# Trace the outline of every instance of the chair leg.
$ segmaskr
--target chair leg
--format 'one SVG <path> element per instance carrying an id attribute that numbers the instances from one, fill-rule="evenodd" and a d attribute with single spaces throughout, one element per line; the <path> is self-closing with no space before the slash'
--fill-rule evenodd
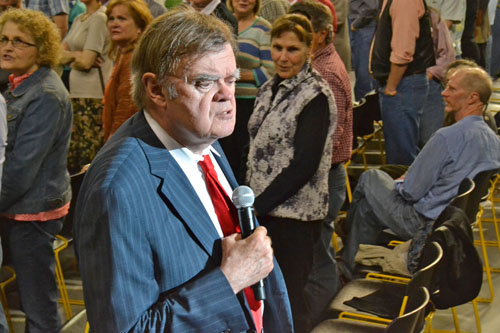
<path id="1" fill-rule="evenodd" d="M 458 333 L 460 332 L 460 327 L 457 312 L 455 307 L 453 307 L 451 308 L 453 319 L 454 324 L 455 328 L 455 331 Z"/>
<path id="2" fill-rule="evenodd" d="M 487 276 L 488 285 L 490 293 L 490 297 L 482 298 L 479 297 L 475 300 L 478 302 L 487 303 L 491 303 L 494 298 L 494 292 L 492 280 L 491 275 L 491 271 L 487 254 L 483 228 L 481 218 L 482 220 L 483 209 L 484 208 L 480 207 L 477 217 L 477 224 L 479 232 L 479 236 L 480 238 L 479 242 L 474 242 L 475 245 L 480 245 L 483 257 L 484 265 L 485 265 L 484 270 Z"/>
<path id="3" fill-rule="evenodd" d="M 473 301 L 472 299 L 472 305 L 473 307 L 476 324 L 477 330 L 478 333 L 481 333 L 481 325 L 479 313 L 477 307 L 477 303 L 475 298 Z"/>
<path id="4" fill-rule="evenodd" d="M 67 242 L 65 239 L 66 245 L 61 247 L 54 251 L 54 253 L 56 264 L 56 277 L 60 293 L 60 301 L 63 305 L 65 311 L 66 319 L 69 320 L 72 316 L 72 310 L 69 302 L 69 298 L 64 278 L 60 261 L 59 254 L 61 250 L 67 247 Z"/>
<path id="5" fill-rule="evenodd" d="M 16 279 L 16 275 L 14 270 L 7 266 L 3 266 L 5 268 L 11 272 L 12 276 L 8 279 L 2 283 L 0 285 L 0 300 L 3 307 L 4 312 L 9 329 L 9 332 L 14 332 L 14 330 L 11 316 L 10 311 L 7 300 L 6 293 L 5 289 L 8 284 L 12 282 Z"/>

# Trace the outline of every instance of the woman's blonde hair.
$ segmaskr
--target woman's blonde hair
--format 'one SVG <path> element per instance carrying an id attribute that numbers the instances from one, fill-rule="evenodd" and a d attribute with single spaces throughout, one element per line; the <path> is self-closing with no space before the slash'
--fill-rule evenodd
<path id="1" fill-rule="evenodd" d="M 128 8 L 130 15 L 134 21 L 137 27 L 143 32 L 149 24 L 153 21 L 153 17 L 148 6 L 144 0 L 112 0 L 108 5 L 106 10 L 106 14 L 109 21 L 109 17 L 113 8 L 118 5 L 123 5 Z M 114 56 L 116 51 L 117 46 L 115 42 L 111 40 L 111 47 L 109 53 L 112 56 Z M 129 47 L 133 48 L 134 44 Z"/>
<path id="2" fill-rule="evenodd" d="M 54 23 L 47 18 L 44 14 L 39 11 L 24 9 L 10 8 L 3 13 L 0 17 L 0 31 L 2 31 L 6 22 L 11 22 L 17 25 L 18 29 L 25 33 L 30 34 L 34 40 L 34 43 L 38 51 L 38 64 L 41 66 L 47 66 L 53 68 L 59 65 L 59 61 L 62 53 L 61 38 L 59 31 Z"/>

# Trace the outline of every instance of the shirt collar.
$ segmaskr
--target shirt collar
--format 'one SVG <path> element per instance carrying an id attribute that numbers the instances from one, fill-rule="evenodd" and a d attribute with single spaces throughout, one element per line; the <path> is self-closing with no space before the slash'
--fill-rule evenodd
<path id="1" fill-rule="evenodd" d="M 211 145 L 203 150 L 202 154 L 196 154 L 186 147 L 183 146 L 170 136 L 159 124 L 148 112 L 146 109 L 144 113 L 147 122 L 153 131 L 154 133 L 169 152 L 174 152 L 174 150 L 176 154 L 181 154 L 185 157 L 193 161 L 197 162 L 203 160 L 203 156 L 211 153 L 220 157 L 220 155 L 216 149 L 211 146 Z"/>
<path id="2" fill-rule="evenodd" d="M 335 53 L 336 51 L 336 50 L 332 41 L 331 43 L 329 43 L 324 47 L 316 51 L 313 56 L 314 57 L 312 58 L 316 60 L 323 57 L 329 56 Z"/>
<path id="3" fill-rule="evenodd" d="M 219 4 L 222 1 L 218 0 L 212 0 L 207 6 L 203 8 L 200 12 L 207 15 L 211 14 Z"/>

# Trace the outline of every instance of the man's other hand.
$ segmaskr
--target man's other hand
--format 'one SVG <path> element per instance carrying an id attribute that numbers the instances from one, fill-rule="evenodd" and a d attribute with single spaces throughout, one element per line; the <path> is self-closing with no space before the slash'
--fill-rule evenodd
<path id="1" fill-rule="evenodd" d="M 267 235 L 267 231 L 265 227 L 259 227 L 255 229 L 254 233 L 245 239 L 241 239 L 241 234 L 233 234 L 222 239 L 222 258 L 221 269 L 225 275 L 235 294 L 239 292 L 243 289 L 256 283 L 267 276 L 273 270 L 273 251 L 271 245 L 271 239 Z"/>

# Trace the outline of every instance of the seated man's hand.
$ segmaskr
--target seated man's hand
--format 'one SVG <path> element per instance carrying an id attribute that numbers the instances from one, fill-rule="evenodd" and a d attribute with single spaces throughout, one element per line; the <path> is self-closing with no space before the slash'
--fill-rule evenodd
<path id="1" fill-rule="evenodd" d="M 267 276 L 273 270 L 273 251 L 271 245 L 271 239 L 267 235 L 267 230 L 263 227 L 257 227 L 253 234 L 245 239 L 241 239 L 241 235 L 237 234 L 233 234 L 222 239 L 222 258 L 221 269 L 225 275 L 235 294 L 243 289 L 256 283 Z"/>

